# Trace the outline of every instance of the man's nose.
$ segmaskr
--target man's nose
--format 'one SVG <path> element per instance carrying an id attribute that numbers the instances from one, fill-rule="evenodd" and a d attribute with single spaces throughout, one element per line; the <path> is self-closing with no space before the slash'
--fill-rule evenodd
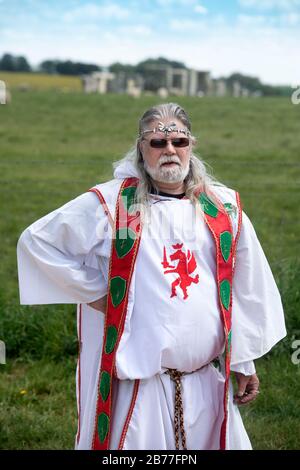
<path id="1" fill-rule="evenodd" d="M 169 156 L 170 155 L 176 154 L 176 151 L 172 143 L 172 141 L 167 141 L 167 144 L 165 148 L 165 154 L 166 152 Z"/>

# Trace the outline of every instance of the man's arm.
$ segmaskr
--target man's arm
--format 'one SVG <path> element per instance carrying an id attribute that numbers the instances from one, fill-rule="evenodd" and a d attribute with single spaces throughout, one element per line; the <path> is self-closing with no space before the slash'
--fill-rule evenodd
<path id="1" fill-rule="evenodd" d="M 107 283 L 97 263 L 96 258 L 101 251 L 101 244 L 105 236 L 102 220 L 106 221 L 106 216 L 99 206 L 97 199 L 92 193 L 85 193 L 35 222 L 23 232 L 19 240 L 17 249 L 20 298 L 21 304 L 89 303 L 103 297 L 107 292 Z M 86 263 L 87 257 L 94 258 L 93 262 Z"/>
<path id="2" fill-rule="evenodd" d="M 238 387 L 238 391 L 234 396 L 234 402 L 238 405 L 243 405 L 247 404 L 256 399 L 259 392 L 259 380 L 256 374 L 248 376 L 237 372 L 235 372 L 236 379 Z"/>
<path id="3" fill-rule="evenodd" d="M 243 221 L 237 249 L 232 295 L 232 345 L 231 365 L 236 365 L 257 359 L 268 353 L 273 346 L 286 335 L 283 309 L 279 292 L 269 265 L 251 222 L 245 213 L 243 213 Z M 248 371 L 243 375 L 251 375 L 255 372 Z M 243 370 L 236 370 L 232 369 L 243 374 Z"/>

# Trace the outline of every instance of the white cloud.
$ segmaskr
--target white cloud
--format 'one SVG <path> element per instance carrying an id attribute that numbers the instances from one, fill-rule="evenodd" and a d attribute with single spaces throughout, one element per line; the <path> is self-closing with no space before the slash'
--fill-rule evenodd
<path id="1" fill-rule="evenodd" d="M 286 10 L 291 10 L 298 9 L 300 5 L 300 0 L 238 0 L 240 5 L 240 6 L 250 8 L 255 8 L 259 10 L 269 10 L 273 9 Z"/>
<path id="2" fill-rule="evenodd" d="M 279 21 L 284 24 L 286 25 L 293 26 L 300 24 L 300 14 L 298 13 L 291 12 L 291 13 L 284 14 L 279 17 Z"/>
<path id="3" fill-rule="evenodd" d="M 195 12 L 198 13 L 203 14 L 207 14 L 208 11 L 207 8 L 201 5 L 196 5 L 194 9 Z"/>
<path id="4" fill-rule="evenodd" d="M 177 19 L 174 19 L 170 20 L 169 25 L 171 31 L 179 32 L 183 32 L 187 34 L 191 32 L 197 31 L 199 32 L 205 28 L 205 25 L 197 20 L 181 19 L 183 20 Z"/>
<path id="5" fill-rule="evenodd" d="M 5 38 L 14 38 L 15 36 L 15 30 L 11 28 L 5 28 L 1 30 L 1 35 Z"/>
<path id="6" fill-rule="evenodd" d="M 197 0 L 156 0 L 159 5 L 165 7 L 176 6 L 180 5 L 181 6 L 191 6 L 196 4 L 197 2 Z"/>
<path id="7" fill-rule="evenodd" d="M 220 14 L 215 14 L 211 19 L 210 24 L 214 27 L 218 27 L 226 26 L 227 22 L 226 17 L 224 15 Z"/>
<path id="8" fill-rule="evenodd" d="M 261 15 L 249 15 L 241 14 L 237 16 L 237 21 L 238 25 L 245 26 L 259 26 L 267 24 L 269 18 Z"/>
<path id="9" fill-rule="evenodd" d="M 119 33 L 124 33 L 130 35 L 148 36 L 152 34 L 153 30 L 149 27 L 145 25 L 138 25 L 134 26 L 123 26 L 119 28 L 116 32 L 116 33 L 121 32 Z"/>
<path id="10" fill-rule="evenodd" d="M 129 17 L 129 11 L 122 7 L 117 4 L 112 3 L 107 5 L 101 6 L 91 3 L 82 6 L 74 9 L 66 13 L 63 17 L 64 21 L 72 23 L 78 21 L 78 20 L 82 21 L 100 19 L 116 19 L 123 20 Z"/>
<path id="11" fill-rule="evenodd" d="M 285 27 L 289 28 L 300 25 L 300 14 L 292 12 L 287 12 L 287 13 L 276 15 L 251 15 L 241 14 L 237 16 L 237 22 L 238 26 L 253 27 L 260 27 L 264 26 L 269 27 Z"/>

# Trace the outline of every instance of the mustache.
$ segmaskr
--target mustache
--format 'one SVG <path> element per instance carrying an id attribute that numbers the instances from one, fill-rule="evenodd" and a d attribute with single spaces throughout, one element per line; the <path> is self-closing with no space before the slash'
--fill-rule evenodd
<path id="1" fill-rule="evenodd" d="M 173 162 L 179 164 L 181 167 L 181 162 L 178 156 L 176 155 L 170 156 L 164 155 L 160 157 L 158 162 L 159 166 L 163 165 L 165 163 L 169 163 Z"/>

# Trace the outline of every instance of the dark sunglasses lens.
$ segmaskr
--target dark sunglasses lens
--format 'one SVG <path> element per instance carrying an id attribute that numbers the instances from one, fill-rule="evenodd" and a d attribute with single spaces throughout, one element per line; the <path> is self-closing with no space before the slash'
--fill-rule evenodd
<path id="1" fill-rule="evenodd" d="M 187 138 L 181 137 L 183 138 L 172 139 L 172 145 L 175 147 L 185 147 L 189 145 L 189 139 Z"/>
<path id="2" fill-rule="evenodd" d="M 163 148 L 165 147 L 167 142 L 166 139 L 151 139 L 150 142 L 150 146 L 154 148 Z"/>
<path id="3" fill-rule="evenodd" d="M 175 147 L 185 147 L 189 145 L 189 139 L 184 137 L 180 138 L 171 139 L 172 145 Z M 167 140 L 165 139 L 151 139 L 150 142 L 150 146 L 154 148 L 162 148 L 166 147 L 167 143 Z"/>

